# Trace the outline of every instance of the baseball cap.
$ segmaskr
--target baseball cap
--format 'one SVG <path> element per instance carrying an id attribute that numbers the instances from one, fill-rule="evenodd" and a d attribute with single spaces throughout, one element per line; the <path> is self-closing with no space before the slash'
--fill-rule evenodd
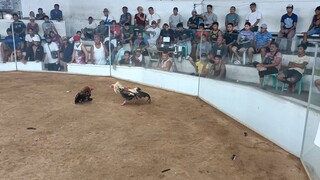
<path id="1" fill-rule="evenodd" d="M 256 6 L 256 4 L 257 3 L 253 2 L 249 5 L 252 6 Z"/>
<path id="2" fill-rule="evenodd" d="M 169 26 L 168 23 L 164 23 L 163 26 Z"/>
<path id="3" fill-rule="evenodd" d="M 40 42 L 40 39 L 38 35 L 35 35 L 32 39 L 32 41 Z"/>
<path id="4" fill-rule="evenodd" d="M 65 37 L 62 37 L 62 40 L 69 40 L 67 36 L 63 36 Z"/>
<path id="5" fill-rule="evenodd" d="M 80 36 L 76 35 L 74 36 L 73 37 L 74 42 L 75 41 L 79 41 L 80 40 Z"/>
<path id="6" fill-rule="evenodd" d="M 259 27 L 262 28 L 267 29 L 267 24 L 263 24 Z"/>
<path id="7" fill-rule="evenodd" d="M 151 25 L 152 24 L 157 24 L 156 21 L 152 21 Z"/>
<path id="8" fill-rule="evenodd" d="M 288 4 L 287 7 L 288 8 L 292 8 L 293 10 L 293 5 L 292 4 Z"/>

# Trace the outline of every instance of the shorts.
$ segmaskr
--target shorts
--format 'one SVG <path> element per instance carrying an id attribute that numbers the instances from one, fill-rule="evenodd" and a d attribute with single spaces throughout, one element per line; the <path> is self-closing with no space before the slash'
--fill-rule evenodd
<path id="1" fill-rule="evenodd" d="M 296 83 L 297 82 L 302 78 L 302 74 L 299 72 L 293 69 L 289 69 L 284 73 L 285 75 L 285 79 L 289 78 L 293 78 L 296 79 Z"/>
<path id="2" fill-rule="evenodd" d="M 320 34 L 320 27 L 314 27 L 306 33 L 308 34 L 306 35 L 310 36 L 314 34 Z"/>
<path id="3" fill-rule="evenodd" d="M 254 49 L 254 53 L 260 53 L 261 51 L 261 47 L 259 51 L 256 51 L 256 48 L 252 48 Z M 266 49 L 266 52 L 270 52 L 270 48 L 268 47 L 264 48 Z"/>

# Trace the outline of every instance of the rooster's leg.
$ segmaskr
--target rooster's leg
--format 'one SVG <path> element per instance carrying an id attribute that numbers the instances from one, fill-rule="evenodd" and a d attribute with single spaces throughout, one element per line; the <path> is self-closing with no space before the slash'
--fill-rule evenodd
<path id="1" fill-rule="evenodd" d="M 125 101 L 121 104 L 124 105 L 127 103 L 127 100 L 123 100 Z"/>

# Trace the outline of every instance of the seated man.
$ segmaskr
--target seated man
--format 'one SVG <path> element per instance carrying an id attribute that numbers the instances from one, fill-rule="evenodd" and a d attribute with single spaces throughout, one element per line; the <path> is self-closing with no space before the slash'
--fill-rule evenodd
<path id="1" fill-rule="evenodd" d="M 123 8 L 122 6 L 122 11 L 123 13 L 120 17 L 119 24 L 122 26 L 126 26 L 124 25 L 129 24 L 129 26 L 131 26 L 131 22 L 132 18 L 131 14 L 128 12 L 128 9 L 125 5 Z"/>
<path id="2" fill-rule="evenodd" d="M 156 69 L 164 71 L 173 72 L 174 70 L 174 63 L 170 57 L 169 58 L 169 53 L 166 51 L 165 50 L 162 54 L 161 60 L 158 67 Z"/>
<path id="3" fill-rule="evenodd" d="M 50 15 L 51 18 L 49 19 L 53 20 L 62 21 L 63 19 L 63 15 L 61 10 L 59 10 L 59 4 L 55 4 L 54 7 L 54 8 L 55 9 L 51 10 Z"/>
<path id="4" fill-rule="evenodd" d="M 222 59 L 222 56 L 218 55 L 215 55 L 213 59 L 212 61 L 211 59 L 212 66 L 211 64 L 209 75 L 213 78 L 217 80 L 225 80 L 226 78 L 226 68 L 225 64 Z"/>
<path id="5" fill-rule="evenodd" d="M 294 13 L 293 12 L 293 6 L 294 5 L 290 4 L 286 6 L 287 13 L 282 16 L 281 19 L 280 31 L 278 35 L 278 39 L 277 40 L 279 44 L 281 40 L 281 38 L 288 38 L 286 51 L 289 52 L 291 51 L 292 38 L 294 37 L 296 33 L 296 29 L 298 18 L 298 16 Z"/>
<path id="6" fill-rule="evenodd" d="M 13 39 L 12 31 L 9 27 L 6 31 L 8 36 L 6 37 L 5 37 L 4 41 L 1 45 L 1 49 L 3 61 L 5 63 L 7 62 L 9 57 L 14 51 L 14 46 L 16 50 L 17 49 L 20 49 L 20 38 L 17 36 Z"/>
<path id="7" fill-rule="evenodd" d="M 171 44 L 174 40 L 174 31 L 171 29 L 170 29 L 168 24 L 166 22 L 163 26 L 163 28 L 160 33 L 159 44 L 162 44 L 168 47 L 168 46 L 172 45 Z"/>
<path id="8" fill-rule="evenodd" d="M 170 15 L 169 20 L 170 28 L 174 30 L 174 28 L 175 30 L 178 23 L 183 23 L 184 21 L 184 20 L 181 14 L 178 14 L 178 9 L 179 8 L 175 7 L 173 9 L 173 14 Z"/>
<path id="9" fill-rule="evenodd" d="M 256 53 L 261 53 L 261 59 L 263 59 L 268 51 L 270 50 L 269 48 L 270 44 L 272 41 L 272 35 L 267 30 L 267 26 L 266 24 L 262 24 L 260 28 L 260 32 L 257 33 L 255 37 L 255 40 L 253 46 L 248 49 L 248 57 L 249 61 L 248 64 L 252 64 L 253 58 L 253 54 Z"/>
<path id="10" fill-rule="evenodd" d="M 132 64 L 132 62 L 130 58 L 130 52 L 129 51 L 125 51 L 123 56 L 120 61 L 119 60 L 117 64 L 120 65 L 127 65 L 127 66 Z"/>
<path id="11" fill-rule="evenodd" d="M 112 52 L 111 64 L 115 64 L 121 60 L 122 60 L 123 56 L 124 56 L 125 50 L 123 47 L 121 42 L 119 40 L 117 43 L 117 47 L 115 48 L 114 49 Z"/>
<path id="12" fill-rule="evenodd" d="M 38 8 L 38 15 L 37 13 L 35 19 L 38 20 L 44 20 L 44 16 L 47 14 L 44 13 L 42 8 Z"/>
<path id="13" fill-rule="evenodd" d="M 207 55 L 206 53 L 202 53 L 200 59 L 199 59 L 195 62 L 190 58 L 189 57 L 189 62 L 194 66 L 196 74 L 195 72 L 196 77 L 197 76 L 206 77 L 209 75 L 210 68 L 209 66 L 210 66 L 207 59 Z"/>
<path id="14" fill-rule="evenodd" d="M 251 26 L 250 22 L 246 22 L 245 25 L 244 29 L 240 31 L 239 35 L 238 33 L 237 43 L 232 47 L 232 51 L 236 57 L 238 59 L 234 61 L 234 64 L 240 64 L 241 55 L 246 51 L 246 49 L 252 46 L 254 39 L 254 34 L 251 30 Z"/>
<path id="15" fill-rule="evenodd" d="M 187 27 L 188 25 L 190 32 L 191 30 L 193 34 L 195 34 L 197 29 L 198 29 L 200 18 L 197 14 L 197 11 L 195 10 L 192 11 L 192 16 L 188 19 L 187 23 Z M 178 22 L 177 26 L 179 24 Z"/>
<path id="16" fill-rule="evenodd" d="M 131 58 L 131 62 L 135 65 L 133 66 L 138 66 L 143 67 L 145 65 L 145 61 L 144 57 L 141 53 L 141 50 L 140 49 L 136 49 L 135 53 Z"/>
<path id="17" fill-rule="evenodd" d="M 88 19 L 88 24 L 86 24 L 86 25 L 82 30 L 81 28 L 81 32 L 85 35 L 83 36 L 87 39 L 93 40 L 94 32 L 97 26 L 95 22 L 94 22 L 92 17 L 90 16 Z"/>
<path id="18" fill-rule="evenodd" d="M 305 44 L 300 44 L 298 47 L 298 55 L 294 60 L 289 62 L 288 67 L 289 68 L 286 72 L 278 74 L 278 79 L 284 83 L 288 83 L 289 85 L 289 90 L 290 92 L 294 92 L 296 83 L 301 79 L 307 64 L 308 64 L 309 60 L 309 58 L 310 57 L 306 56 L 305 51 L 307 47 Z"/>
<path id="19" fill-rule="evenodd" d="M 250 22 L 251 26 L 251 31 L 256 32 L 258 31 L 259 23 L 261 19 L 262 15 L 259 11 L 256 10 L 256 2 L 255 4 L 254 2 L 250 4 L 250 8 L 251 12 L 246 16 L 246 22 Z"/>
<path id="20" fill-rule="evenodd" d="M 235 6 L 231 6 L 230 9 L 230 13 L 226 15 L 225 20 L 225 26 L 227 29 L 228 24 L 231 24 L 229 23 L 233 24 L 234 29 L 238 29 L 238 24 L 240 19 L 238 14 L 236 12 L 235 14 L 236 8 Z"/>
<path id="21" fill-rule="evenodd" d="M 153 7 L 149 7 L 148 9 L 149 13 L 146 17 L 146 21 L 147 25 L 152 26 L 153 21 L 155 22 L 157 27 L 158 27 L 159 24 L 161 20 L 161 17 L 156 13 L 155 12 Z"/>
<path id="22" fill-rule="evenodd" d="M 212 48 L 212 52 L 213 56 L 219 55 L 224 63 L 226 62 L 226 58 L 227 52 L 228 52 L 227 47 L 224 43 L 224 40 L 221 35 L 219 38 L 218 36 L 217 43 L 214 44 Z"/>
<path id="23" fill-rule="evenodd" d="M 156 49 L 156 47 L 158 43 L 158 39 L 160 35 L 161 29 L 157 26 L 157 22 L 156 21 L 152 21 L 152 26 L 147 29 L 146 31 L 147 35 L 148 33 L 150 37 L 148 40 L 149 46 L 152 48 Z"/>
<path id="24" fill-rule="evenodd" d="M 228 52 L 231 53 L 232 51 L 232 47 L 236 44 L 238 35 L 238 31 L 237 31 L 233 29 L 233 25 L 234 24 L 230 23 L 225 27 L 227 27 L 227 31 L 224 33 L 223 37 L 225 40 L 226 45 L 228 49 Z"/>
<path id="25" fill-rule="evenodd" d="M 260 63 L 254 62 L 254 66 L 257 68 L 260 79 L 259 82 L 259 87 L 262 88 L 262 86 L 264 78 L 265 75 L 274 74 L 278 74 L 281 68 L 282 55 L 278 50 L 278 44 L 275 42 L 271 42 L 270 46 L 270 50 L 262 60 L 262 63 Z"/>
<path id="26" fill-rule="evenodd" d="M 127 23 L 124 25 L 125 26 L 121 28 L 121 41 L 123 45 L 126 44 L 130 43 L 128 44 L 130 44 L 130 48 L 131 50 L 133 46 L 133 42 L 134 30 L 131 28 L 129 23 Z"/>
<path id="27" fill-rule="evenodd" d="M 201 17 L 203 20 L 206 27 L 206 28 L 210 29 L 211 28 L 213 23 L 216 22 L 217 22 L 217 15 L 213 13 L 213 7 L 210 3 L 208 6 L 207 4 L 207 12 L 204 12 Z"/>
<path id="28" fill-rule="evenodd" d="M 177 26 L 176 36 L 175 39 L 175 43 L 180 46 L 186 46 L 187 48 L 187 55 L 190 55 L 192 46 L 191 47 L 191 42 L 192 32 L 187 29 L 184 28 L 182 23 L 179 23 Z"/>
<path id="29" fill-rule="evenodd" d="M 53 22 L 51 21 L 49 21 L 49 17 L 48 16 L 44 16 L 44 22 L 42 23 L 42 27 L 44 34 L 45 39 L 48 35 L 49 37 L 50 32 L 53 31 L 54 31 L 58 34 Z"/>
<path id="30" fill-rule="evenodd" d="M 38 36 L 34 36 L 32 39 L 32 43 L 31 45 L 27 47 L 26 52 L 25 60 L 27 61 L 31 61 L 42 62 L 44 61 L 44 48 L 41 46 L 40 41 L 40 37 Z"/>
<path id="31" fill-rule="evenodd" d="M 99 35 L 100 37 L 104 39 L 108 34 L 108 30 L 104 23 L 106 22 L 102 20 L 101 20 L 95 30 L 95 35 Z"/>
<path id="32" fill-rule="evenodd" d="M 27 33 L 30 29 L 33 29 L 34 33 L 37 34 L 39 33 L 39 27 L 38 23 L 35 22 L 35 18 L 34 17 L 30 17 L 30 21 L 27 25 L 26 30 Z"/>
<path id="33" fill-rule="evenodd" d="M 210 32 L 209 38 L 211 43 L 213 43 L 213 44 L 217 42 L 218 37 L 223 35 L 221 30 L 219 28 L 219 24 L 218 22 L 214 22 L 212 25 L 212 30 Z"/>
<path id="34" fill-rule="evenodd" d="M 149 44 L 147 40 L 143 38 L 143 34 L 144 33 L 140 32 L 139 31 L 137 39 L 134 42 L 134 52 L 136 49 L 140 49 L 142 54 L 145 56 L 148 55 L 147 49 L 149 46 Z"/>
<path id="35" fill-rule="evenodd" d="M 26 63 L 25 60 L 25 56 L 22 51 L 21 49 L 17 49 L 16 52 L 16 56 L 14 52 L 12 52 L 10 56 L 10 60 L 8 61 L 15 62 L 15 60 L 18 62 Z"/>
<path id="36" fill-rule="evenodd" d="M 25 38 L 27 45 L 27 47 L 30 47 L 33 43 L 33 37 L 38 37 L 36 38 L 40 39 L 40 36 L 34 32 L 34 31 L 32 28 L 28 30 L 28 33 Z"/>
<path id="37" fill-rule="evenodd" d="M 21 21 L 19 19 L 17 14 L 15 13 L 14 12 L 13 17 L 14 21 L 13 22 L 11 25 L 13 26 L 14 35 L 19 37 L 21 41 L 21 48 L 24 48 L 24 44 L 26 32 L 26 28 L 25 24 Z"/>
<path id="38" fill-rule="evenodd" d="M 318 6 L 315 10 L 315 15 L 313 17 L 311 25 L 309 27 L 308 31 L 303 33 L 304 35 L 303 39 L 303 43 L 306 43 L 307 41 L 308 36 L 315 35 L 313 34 L 318 34 L 319 36 L 320 32 L 320 6 Z"/>

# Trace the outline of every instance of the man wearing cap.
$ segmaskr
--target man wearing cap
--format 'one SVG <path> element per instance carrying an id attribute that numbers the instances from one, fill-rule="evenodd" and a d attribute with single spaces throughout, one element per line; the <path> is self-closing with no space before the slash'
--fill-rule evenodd
<path id="1" fill-rule="evenodd" d="M 319 36 L 320 32 L 320 6 L 316 7 L 315 11 L 315 15 L 313 17 L 311 25 L 309 27 L 308 31 L 303 33 L 304 35 L 303 39 L 303 43 L 307 43 L 307 37 L 312 35 L 314 34 L 318 34 Z"/>
<path id="2" fill-rule="evenodd" d="M 26 53 L 25 60 L 28 61 L 34 61 L 38 62 L 41 61 L 41 63 L 44 59 L 44 49 L 41 45 L 40 38 L 37 34 L 37 36 L 32 37 L 32 45 L 28 46 L 26 49 Z"/>
<path id="3" fill-rule="evenodd" d="M 36 35 L 34 31 L 32 28 L 27 31 L 28 33 L 25 38 L 25 39 L 27 43 L 27 47 L 30 47 L 33 43 L 33 39 L 31 38 L 36 37 L 39 39 L 40 39 L 40 37 L 37 33 Z"/>
<path id="4" fill-rule="evenodd" d="M 63 70 L 66 71 L 67 71 L 67 63 L 70 63 L 72 59 L 73 49 L 74 48 L 74 44 L 69 42 L 69 38 L 65 36 L 65 37 L 62 38 L 63 42 L 60 48 L 60 52 L 61 60 L 60 62 L 63 67 Z"/>
<path id="5" fill-rule="evenodd" d="M 59 63 L 59 59 L 60 57 L 58 45 L 54 42 L 52 42 L 52 40 L 50 36 L 48 36 L 46 37 L 46 41 L 47 43 L 42 47 L 44 47 L 44 51 L 46 58 L 48 61 L 48 70 L 51 71 L 58 71 L 60 66 Z"/>
<path id="6" fill-rule="evenodd" d="M 289 86 L 288 88 L 290 92 L 294 92 L 296 83 L 301 79 L 307 64 L 308 64 L 309 60 L 309 58 L 310 57 L 306 56 L 305 51 L 307 47 L 305 44 L 300 44 L 298 47 L 298 56 L 293 59 L 293 60 L 289 62 L 288 67 L 289 69 L 283 73 L 281 73 L 278 75 L 278 79 L 283 82 L 289 84 Z"/>
<path id="7" fill-rule="evenodd" d="M 109 13 L 109 10 L 106 8 L 104 8 L 103 12 L 104 16 L 101 17 L 101 20 L 103 20 L 105 25 L 111 25 L 112 20 L 114 20 L 113 15 L 112 17 Z"/>
<path id="8" fill-rule="evenodd" d="M 88 59 L 88 54 L 87 50 L 85 46 L 81 41 L 81 40 L 80 36 L 76 35 L 74 37 L 73 35 L 74 45 L 72 57 L 72 59 L 71 63 L 75 62 L 76 63 L 81 64 L 85 64 Z"/>
<path id="9" fill-rule="evenodd" d="M 179 23 L 183 23 L 184 21 L 183 17 L 179 14 L 178 13 L 178 9 L 179 8 L 175 7 L 173 9 L 173 13 L 171 16 L 170 14 L 169 21 L 170 28 L 174 30 L 175 28 L 176 30 L 176 25 Z"/>
<path id="10" fill-rule="evenodd" d="M 197 14 L 197 11 L 195 10 L 192 11 L 192 15 L 188 20 L 187 25 L 192 32 L 194 34 L 195 34 L 197 29 L 198 29 L 200 18 Z"/>
<path id="11" fill-rule="evenodd" d="M 122 11 L 123 13 L 120 17 L 119 24 L 122 26 L 126 25 L 124 24 L 129 24 L 131 27 L 131 23 L 132 17 L 131 15 L 128 11 L 128 9 L 125 5 L 123 8 L 122 6 Z"/>
<path id="12" fill-rule="evenodd" d="M 292 38 L 295 36 L 296 32 L 296 28 L 298 20 L 298 16 L 294 13 L 293 12 L 293 6 L 294 5 L 290 4 L 286 6 L 287 13 L 285 14 L 281 17 L 280 32 L 278 33 L 278 37 L 277 42 L 280 43 L 281 39 L 282 38 L 286 38 L 288 39 L 287 44 L 287 49 L 286 47 L 287 52 L 290 52 L 291 50 Z"/>
<path id="13" fill-rule="evenodd" d="M 213 23 L 216 22 L 217 22 L 217 15 L 213 13 L 213 7 L 210 3 L 208 6 L 207 4 L 207 12 L 204 12 L 201 17 L 203 20 L 206 27 L 206 28 L 210 29 Z"/>
<path id="14" fill-rule="evenodd" d="M 160 35 L 161 29 L 156 25 L 158 25 L 156 21 L 152 21 L 152 26 L 147 29 L 146 31 L 147 35 L 148 33 L 150 37 L 148 40 L 148 42 L 151 48 L 156 48 L 156 47 L 158 40 L 158 39 Z"/>
<path id="15" fill-rule="evenodd" d="M 154 21 L 156 22 L 156 26 L 158 26 L 161 20 L 160 16 L 156 13 L 154 11 L 153 7 L 149 7 L 148 9 L 149 13 L 146 18 L 147 24 L 150 26 L 152 26 L 152 22 Z"/>
<path id="16" fill-rule="evenodd" d="M 63 20 L 63 16 L 62 12 L 59 8 L 59 4 L 55 4 L 54 7 L 54 8 L 55 9 L 51 10 L 50 15 L 51 18 L 49 19 L 54 20 L 61 21 Z"/>
<path id="17" fill-rule="evenodd" d="M 261 19 L 262 15 L 259 11 L 256 10 L 256 2 L 255 4 L 254 2 L 250 4 L 250 6 L 251 12 L 247 15 L 246 20 L 246 22 L 250 22 L 251 24 L 251 29 L 253 32 L 257 32 L 258 30 L 259 23 Z"/>
<path id="18" fill-rule="evenodd" d="M 253 58 L 253 54 L 256 53 L 261 53 L 261 59 L 263 59 L 268 51 L 269 51 L 270 44 L 272 41 L 272 35 L 267 30 L 267 26 L 266 24 L 262 24 L 260 28 L 260 32 L 257 33 L 255 37 L 255 40 L 253 46 L 248 49 L 248 57 L 249 61 L 248 64 L 252 64 Z"/>

